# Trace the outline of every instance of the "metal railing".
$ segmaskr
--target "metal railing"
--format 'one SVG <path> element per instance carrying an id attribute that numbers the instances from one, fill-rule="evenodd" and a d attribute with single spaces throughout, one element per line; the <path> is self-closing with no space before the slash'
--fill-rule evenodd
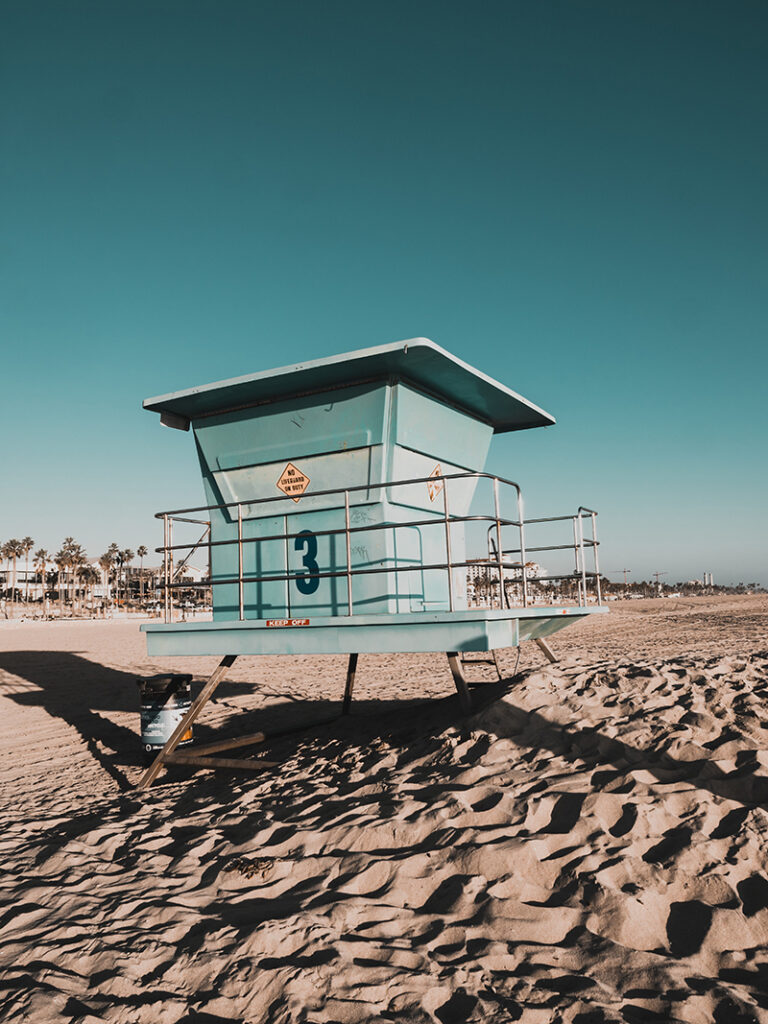
<path id="1" fill-rule="evenodd" d="M 596 601 L 598 605 L 602 604 L 602 594 L 600 580 L 596 518 L 599 513 L 581 505 L 575 515 L 536 518 L 527 520 L 527 525 L 567 522 L 573 523 L 574 544 L 542 545 L 500 550 L 501 557 L 519 555 L 519 560 L 514 563 L 516 572 L 520 575 L 523 602 L 526 606 L 530 583 L 548 583 L 554 580 L 573 580 L 577 582 L 578 602 L 580 606 L 588 604 L 588 581 L 594 581 Z M 527 572 L 527 556 L 544 552 L 560 551 L 572 549 L 576 558 L 573 572 L 554 573 L 548 572 L 545 576 Z M 493 537 L 491 526 L 488 532 L 488 557 L 490 565 L 499 560 L 499 541 Z M 584 519 L 590 519 L 592 536 L 586 537 L 584 533 Z M 591 549 L 594 569 L 587 569 L 586 549 Z M 507 607 L 511 606 L 506 590 L 502 589 Z"/>
<path id="2" fill-rule="evenodd" d="M 448 608 L 454 612 L 456 604 L 454 571 L 458 569 L 487 571 L 498 596 L 498 607 L 511 607 L 519 573 L 521 606 L 528 607 L 532 600 L 531 584 L 569 580 L 575 582 L 579 605 L 587 605 L 589 582 L 594 584 L 596 602 L 601 603 L 596 511 L 581 506 L 576 514 L 524 520 L 522 491 L 516 482 L 482 472 L 465 472 L 305 492 L 300 500 L 337 497 L 339 504 L 330 506 L 344 511 L 344 526 L 311 530 L 315 537 L 343 536 L 346 562 L 344 569 L 318 569 L 310 574 L 313 579 L 346 579 L 346 615 L 354 615 L 353 580 L 359 577 L 438 570 L 447 572 Z M 272 506 L 294 499 L 281 495 L 156 513 L 163 522 L 163 546 L 154 550 L 163 555 L 163 585 L 165 622 L 174 621 L 173 591 L 222 586 L 237 586 L 239 620 L 246 619 L 245 585 L 304 579 L 307 574 L 289 571 L 289 542 L 306 535 L 304 530 L 289 531 L 289 514 L 280 514 L 284 527 L 283 532 L 256 536 L 245 536 L 243 521 L 273 517 Z M 445 561 L 405 564 L 395 559 L 395 564 L 375 567 L 352 567 L 352 536 L 379 531 L 434 526 L 444 523 Z M 402 521 L 352 525 L 350 496 L 368 495 L 358 505 L 379 505 L 380 499 L 369 497 L 373 493 L 422 484 L 435 486 L 439 481 L 443 494 L 442 511 Z M 493 497 L 492 508 L 485 514 L 452 514 L 449 502 L 449 481 L 491 481 Z M 488 523 L 488 555 L 476 558 L 453 559 L 451 529 L 460 524 Z M 244 571 L 245 551 L 249 546 L 283 541 L 286 571 L 260 574 Z M 574 571 L 532 576 L 527 573 L 527 558 L 534 553 L 571 550 L 574 554 Z M 526 546 L 526 526 L 570 522 L 573 527 L 573 543 Z M 176 579 L 194 551 L 200 547 L 208 550 L 209 579 L 197 583 Z M 237 545 L 237 575 L 213 576 L 210 569 L 213 551 Z M 236 525 L 236 537 L 213 540 L 210 520 L 193 518 L 196 513 L 225 512 Z M 174 543 L 174 523 L 204 525 L 203 535 L 194 543 Z M 516 518 L 504 517 L 501 511 L 500 487 L 512 488 Z M 516 547 L 504 548 L 503 539 L 510 529 L 516 533 Z M 587 569 L 587 550 L 592 549 L 593 568 Z M 584 519 L 591 522 L 591 536 L 585 536 Z M 174 567 L 176 555 L 182 551 L 187 554 Z M 407 499 L 397 502 L 389 498 L 390 503 L 409 506 Z M 296 508 L 290 514 L 300 514 L 304 509 Z"/>

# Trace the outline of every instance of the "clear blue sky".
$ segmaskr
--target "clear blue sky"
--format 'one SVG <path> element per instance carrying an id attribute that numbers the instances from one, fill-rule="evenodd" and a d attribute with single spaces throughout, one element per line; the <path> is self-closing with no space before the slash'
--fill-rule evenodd
<path id="1" fill-rule="evenodd" d="M 767 356 L 768 234 L 768 6 L 763 2 L 429 2 L 216 2 L 5 0 L 0 35 L 0 411 L 3 459 L 0 541 L 27 534 L 53 551 L 71 534 L 96 556 L 113 540 L 130 547 L 161 542 L 153 512 L 200 502 L 202 495 L 191 435 L 165 430 L 140 404 L 148 396 L 284 364 L 420 335 L 432 339 L 555 414 L 556 427 L 496 438 L 488 467 L 522 483 L 531 514 L 566 513 L 582 502 L 600 510 L 605 570 L 629 567 L 635 580 L 664 569 L 672 580 L 712 571 L 718 582 L 768 580 Z"/>

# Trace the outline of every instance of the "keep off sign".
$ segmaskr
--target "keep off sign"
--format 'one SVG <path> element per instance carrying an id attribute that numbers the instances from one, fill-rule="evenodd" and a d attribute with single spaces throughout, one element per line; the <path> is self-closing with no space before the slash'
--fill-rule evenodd
<path id="1" fill-rule="evenodd" d="M 277 487 L 295 502 L 299 501 L 301 496 L 305 491 L 309 485 L 310 479 L 297 468 L 293 464 L 289 463 L 284 470 L 277 482 Z"/>
<path id="2" fill-rule="evenodd" d="M 438 480 L 433 478 L 441 476 L 442 472 L 441 465 L 437 464 L 430 475 L 427 481 L 427 488 L 430 501 L 434 501 L 436 497 L 440 494 L 443 488 L 444 482 L 442 479 Z"/>

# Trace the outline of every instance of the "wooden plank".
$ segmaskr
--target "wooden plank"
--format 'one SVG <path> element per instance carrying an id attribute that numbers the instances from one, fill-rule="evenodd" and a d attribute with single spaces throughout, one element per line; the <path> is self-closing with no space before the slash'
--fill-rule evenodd
<path id="1" fill-rule="evenodd" d="M 173 759 L 180 757 L 199 757 L 206 758 L 210 754 L 243 746 L 265 742 L 268 739 L 273 739 L 305 732 L 311 729 L 339 721 L 339 715 L 332 716 L 309 722 L 304 725 L 280 730 L 267 734 L 261 732 L 239 737 L 230 738 L 199 745 L 195 744 L 166 756 L 163 763 L 173 763 Z"/>
<path id="2" fill-rule="evenodd" d="M 349 659 L 345 689 L 342 712 L 343 716 L 349 714 L 351 704 L 357 666 L 358 657 L 358 653 L 351 653 Z"/>
<path id="3" fill-rule="evenodd" d="M 447 652 L 447 656 L 458 694 L 462 711 L 466 714 L 470 713 L 472 709 L 472 705 L 471 698 L 463 672 L 461 662 L 457 652 Z"/>
<path id="4" fill-rule="evenodd" d="M 170 753 L 165 757 L 164 764 L 181 765 L 187 765 L 206 768 L 217 768 L 253 770 L 263 768 L 269 768 L 278 766 L 280 762 L 252 759 L 235 759 L 197 756 L 193 754 L 181 753 Z"/>
<path id="5" fill-rule="evenodd" d="M 205 755 L 242 746 L 264 742 L 267 738 L 265 733 L 259 732 L 241 737 L 236 737 L 221 740 L 199 745 L 196 744 L 189 749 L 189 753 L 195 755 Z"/>
<path id="6" fill-rule="evenodd" d="M 543 639 L 535 638 L 534 641 L 536 644 L 544 654 L 550 663 L 556 663 L 558 659 L 549 646 Z"/>
<path id="7" fill-rule="evenodd" d="M 185 733 L 189 729 L 212 695 L 223 677 L 236 660 L 237 655 L 225 655 L 214 671 L 198 696 L 192 703 L 189 709 L 151 765 L 144 774 L 138 784 L 138 789 L 148 788 L 156 778 L 160 771 L 167 756 L 173 752 Z"/>

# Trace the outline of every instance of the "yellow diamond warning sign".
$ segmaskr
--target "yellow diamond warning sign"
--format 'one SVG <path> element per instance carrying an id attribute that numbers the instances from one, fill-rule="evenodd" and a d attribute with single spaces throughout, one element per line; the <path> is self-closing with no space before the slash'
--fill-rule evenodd
<path id="1" fill-rule="evenodd" d="M 277 482 L 277 487 L 296 502 L 300 501 L 300 498 L 309 485 L 310 479 L 291 463 L 288 464 Z"/>
<path id="2" fill-rule="evenodd" d="M 443 488 L 444 482 L 442 479 L 433 479 L 442 475 L 441 465 L 437 464 L 427 480 L 427 488 L 430 501 L 434 501 L 436 497 L 440 494 Z"/>

